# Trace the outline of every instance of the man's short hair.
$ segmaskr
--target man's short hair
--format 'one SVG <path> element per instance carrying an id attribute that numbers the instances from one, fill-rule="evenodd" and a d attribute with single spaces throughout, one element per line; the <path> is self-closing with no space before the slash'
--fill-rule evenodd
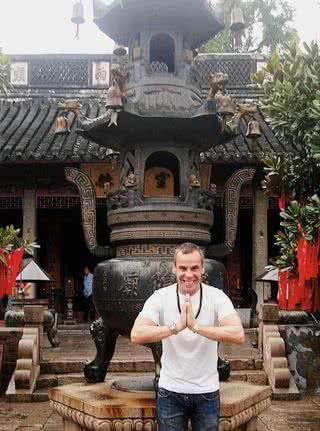
<path id="1" fill-rule="evenodd" d="M 179 253 L 186 254 L 190 254 L 196 251 L 198 252 L 201 258 L 201 262 L 203 266 L 204 262 L 204 255 L 202 250 L 199 246 L 195 244 L 190 242 L 186 242 L 176 247 L 173 259 L 175 265 L 178 252 Z"/>

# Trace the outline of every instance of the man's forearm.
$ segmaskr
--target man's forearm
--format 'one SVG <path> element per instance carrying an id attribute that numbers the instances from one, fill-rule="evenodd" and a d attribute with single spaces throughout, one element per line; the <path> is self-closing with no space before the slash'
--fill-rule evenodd
<path id="1" fill-rule="evenodd" d="M 172 335 L 172 331 L 169 328 L 169 326 L 140 326 L 133 329 L 131 333 L 131 342 L 138 344 L 143 344 L 147 343 L 158 342 Z"/>
<path id="2" fill-rule="evenodd" d="M 243 344 L 245 339 L 244 332 L 242 327 L 234 326 L 222 326 L 220 327 L 204 326 L 196 324 L 192 330 L 196 333 L 209 339 L 220 342 L 226 342 L 239 344 Z"/>

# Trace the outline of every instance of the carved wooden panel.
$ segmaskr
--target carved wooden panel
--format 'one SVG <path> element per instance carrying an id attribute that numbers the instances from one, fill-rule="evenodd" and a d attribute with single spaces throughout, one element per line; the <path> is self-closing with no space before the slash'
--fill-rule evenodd
<path id="1" fill-rule="evenodd" d="M 174 180 L 173 175 L 171 171 L 165 168 L 161 167 L 154 167 L 149 169 L 145 172 L 144 193 L 144 197 L 174 197 Z"/>
<path id="2" fill-rule="evenodd" d="M 61 288 L 61 281 L 60 283 L 61 273 L 61 252 L 60 254 L 61 246 L 61 235 L 59 222 L 57 217 L 50 217 L 47 221 L 47 241 L 46 239 L 47 258 L 48 260 L 46 269 L 52 277 L 54 281 L 53 285 L 55 289 Z"/>
<path id="3" fill-rule="evenodd" d="M 96 237 L 96 201 L 93 187 L 89 177 L 86 174 L 79 170 L 74 168 L 65 168 L 66 179 L 71 182 L 75 184 L 78 188 L 80 195 L 81 209 L 82 215 L 83 229 L 86 243 L 89 250 L 91 251 L 97 246 Z"/>
<path id="4" fill-rule="evenodd" d="M 204 190 L 209 190 L 210 181 L 211 177 L 212 163 L 207 161 L 206 161 L 200 164 L 200 177 L 201 189 Z"/>
<path id="5" fill-rule="evenodd" d="M 119 181 L 120 171 L 118 163 L 111 163 L 105 162 L 103 163 L 93 163 L 85 164 L 81 165 L 81 170 L 87 174 L 90 178 L 92 182 L 95 187 L 96 197 L 101 198 L 106 197 L 106 195 L 117 190 L 119 187 Z"/>
<path id="6" fill-rule="evenodd" d="M 235 172 L 228 180 L 225 185 L 224 191 L 224 195 L 226 218 L 226 242 L 231 249 L 233 249 L 236 237 L 238 222 L 239 201 L 240 195 L 240 191 L 242 186 L 245 182 L 252 181 L 255 173 L 255 168 L 247 167 L 249 168 L 243 168 Z"/>

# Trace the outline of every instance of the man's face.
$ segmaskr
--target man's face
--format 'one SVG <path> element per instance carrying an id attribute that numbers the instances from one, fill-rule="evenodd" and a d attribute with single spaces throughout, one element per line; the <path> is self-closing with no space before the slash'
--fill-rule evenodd
<path id="1" fill-rule="evenodd" d="M 86 267 L 84 269 L 84 274 L 86 277 L 89 273 L 89 269 L 90 268 Z"/>
<path id="2" fill-rule="evenodd" d="M 176 274 L 177 282 L 178 283 L 180 292 L 184 294 L 188 293 L 192 295 L 197 292 L 200 287 L 201 278 L 203 271 L 203 266 L 200 255 L 198 251 L 194 251 L 194 252 L 186 254 L 179 252 L 176 257 L 176 261 L 173 268 Z"/>

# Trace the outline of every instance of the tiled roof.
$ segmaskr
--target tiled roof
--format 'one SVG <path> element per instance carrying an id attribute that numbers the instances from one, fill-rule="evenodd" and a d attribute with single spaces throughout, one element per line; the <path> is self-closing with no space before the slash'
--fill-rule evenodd
<path id="1" fill-rule="evenodd" d="M 0 102 L 0 161 L 5 162 L 38 160 L 55 161 L 79 161 L 102 160 L 107 158 L 110 151 L 106 148 L 90 141 L 84 138 L 77 133 L 77 121 L 73 120 L 71 126 L 71 133 L 55 135 L 54 130 L 55 120 L 59 112 L 57 100 L 52 102 L 46 100 L 27 100 L 23 101 L 6 101 Z M 93 117 L 102 113 L 104 109 L 103 104 L 82 102 L 82 112 L 86 115 Z"/>
<path id="2" fill-rule="evenodd" d="M 37 99 L 12 102 L 4 101 L 0 104 L 0 162 L 32 161 L 87 161 L 107 159 L 112 152 L 106 147 L 95 143 L 79 135 L 77 131 L 78 123 L 71 112 L 71 133 L 55 135 L 54 130 L 55 120 L 59 112 L 58 101 L 41 100 Z M 288 148 L 278 140 L 261 114 L 259 113 L 254 116 L 259 121 L 262 134 L 262 137 L 254 141 L 246 138 L 246 123 L 242 120 L 241 127 L 241 134 L 228 143 L 214 147 L 205 155 L 214 161 L 257 161 L 266 158 L 272 154 L 282 154 L 295 153 L 298 148 Z M 95 118 L 105 113 L 104 105 L 101 98 L 82 100 L 81 113 L 89 118 Z"/>
<path id="3" fill-rule="evenodd" d="M 249 139 L 246 137 L 247 127 L 247 122 L 244 120 L 241 121 L 241 133 L 229 142 L 210 149 L 205 155 L 205 156 L 213 161 L 230 161 L 257 162 L 275 155 L 291 155 L 296 154 L 299 148 L 290 145 L 290 147 L 279 140 L 270 127 L 266 119 L 261 112 L 257 112 L 254 117 L 259 123 L 262 136 L 255 140 Z"/>
<path id="4" fill-rule="evenodd" d="M 100 117 L 106 112 L 102 98 L 109 85 L 109 69 L 114 57 L 109 55 L 35 55 L 11 57 L 11 76 L 17 81 L 11 82 L 15 88 L 14 100 L 0 99 L 0 162 L 37 161 L 58 162 L 106 160 L 112 152 L 102 141 L 98 144 L 80 135 L 77 130 L 77 122 L 72 116 L 71 133 L 56 135 L 53 129 L 59 110 L 59 101 L 67 99 L 79 99 L 82 105 L 81 112 L 89 119 Z M 210 73 L 220 71 L 227 73 L 229 77 L 228 89 L 230 94 L 243 101 L 256 99 L 255 91 L 250 85 L 250 75 L 257 70 L 257 64 L 261 59 L 250 54 L 200 54 L 195 61 L 195 66 L 198 71 L 204 100 L 206 98 L 208 77 Z M 295 153 L 298 148 L 289 148 L 278 140 L 261 114 L 257 113 L 256 118 L 259 122 L 263 136 L 255 141 L 246 139 L 246 122 L 242 122 L 241 135 L 225 144 L 216 146 L 205 155 L 214 161 L 251 162 L 255 163 L 273 154 L 282 154 Z M 97 81 L 97 66 L 104 66 L 105 76 L 101 74 L 103 81 Z"/>

